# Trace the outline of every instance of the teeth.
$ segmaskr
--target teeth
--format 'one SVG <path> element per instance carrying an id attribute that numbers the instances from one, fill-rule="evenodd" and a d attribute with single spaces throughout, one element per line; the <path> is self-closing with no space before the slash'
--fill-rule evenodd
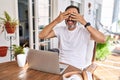
<path id="1" fill-rule="evenodd" d="M 73 20 L 69 20 L 66 22 L 75 22 Z"/>
<path id="2" fill-rule="evenodd" d="M 74 23 L 72 21 L 68 21 L 68 23 Z"/>

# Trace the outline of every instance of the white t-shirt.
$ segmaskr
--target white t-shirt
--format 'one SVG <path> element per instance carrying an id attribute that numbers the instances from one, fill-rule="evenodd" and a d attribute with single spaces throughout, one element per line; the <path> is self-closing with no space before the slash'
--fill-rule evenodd
<path id="1" fill-rule="evenodd" d="M 69 31 L 67 27 L 58 27 L 54 28 L 55 35 L 59 38 L 58 39 L 59 44 L 58 42 L 60 52 L 59 57 L 59 61 L 65 63 L 69 64 L 75 67 L 80 68 L 80 69 L 85 67 L 86 62 L 85 58 L 86 60 L 87 46 L 90 39 L 90 33 L 83 27 L 77 26 L 74 30 L 70 31 L 70 29 Z"/>

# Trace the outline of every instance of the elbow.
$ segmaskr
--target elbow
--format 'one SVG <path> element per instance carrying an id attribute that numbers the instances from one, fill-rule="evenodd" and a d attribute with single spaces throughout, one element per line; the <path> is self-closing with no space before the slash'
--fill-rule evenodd
<path id="1" fill-rule="evenodd" d="M 106 41 L 106 39 L 101 39 L 101 43 L 105 43 Z"/>
<path id="2" fill-rule="evenodd" d="M 106 41 L 106 37 L 105 36 L 101 38 L 99 42 L 101 43 L 105 43 Z"/>
<path id="3" fill-rule="evenodd" d="M 95 41 L 98 43 L 105 43 L 106 42 L 106 38 L 103 34 L 101 37 L 97 37 Z"/>

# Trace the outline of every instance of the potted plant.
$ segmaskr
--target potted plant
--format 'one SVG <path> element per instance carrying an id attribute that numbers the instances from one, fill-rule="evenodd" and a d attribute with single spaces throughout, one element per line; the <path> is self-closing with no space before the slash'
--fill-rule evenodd
<path id="1" fill-rule="evenodd" d="M 4 18 L 0 17 L 1 21 L 2 20 L 6 30 L 8 34 L 11 34 L 15 32 L 16 28 L 16 27 L 18 24 L 18 20 L 14 19 L 12 19 L 10 15 L 5 11 L 4 14 Z"/>
<path id="2" fill-rule="evenodd" d="M 13 45 L 13 53 L 17 62 L 19 67 L 24 67 L 24 66 L 26 62 L 26 56 L 24 52 L 24 47 L 16 45 Z"/>
<path id="3" fill-rule="evenodd" d="M 106 58 L 110 53 L 109 46 L 110 48 L 110 42 L 109 44 L 110 37 L 107 37 L 107 39 L 105 43 L 97 43 L 96 52 L 96 60 L 105 60 Z"/>
<path id="4" fill-rule="evenodd" d="M 18 54 L 24 54 L 24 51 L 22 46 L 15 45 L 11 45 L 13 46 L 13 53 L 15 58 Z"/>

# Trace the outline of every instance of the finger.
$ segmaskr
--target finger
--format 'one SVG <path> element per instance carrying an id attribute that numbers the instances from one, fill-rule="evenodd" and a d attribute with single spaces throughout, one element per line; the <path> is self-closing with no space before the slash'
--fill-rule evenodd
<path id="1" fill-rule="evenodd" d="M 79 13 L 73 12 L 74 13 L 70 13 L 73 15 L 79 15 Z"/>
<path id="2" fill-rule="evenodd" d="M 75 17 L 71 17 L 71 19 L 78 19 Z"/>
<path id="3" fill-rule="evenodd" d="M 81 18 L 83 15 L 79 14 L 78 14 Z"/>
<path id="4" fill-rule="evenodd" d="M 74 17 L 73 18 L 77 16 L 73 14 L 71 14 L 70 17 Z"/>
<path id="5" fill-rule="evenodd" d="M 73 15 L 73 14 L 69 16 L 72 18 L 78 18 L 78 16 L 77 15 Z"/>
<path id="6" fill-rule="evenodd" d="M 60 11 L 60 14 L 62 14 L 62 11 Z"/>
<path id="7" fill-rule="evenodd" d="M 68 18 L 69 17 L 64 16 L 66 17 L 62 17 L 64 18 L 64 20 Z"/>
<path id="8" fill-rule="evenodd" d="M 66 19 L 71 15 L 69 14 L 65 14 L 63 15 L 64 19 Z"/>
<path id="9" fill-rule="evenodd" d="M 74 12 L 71 14 L 78 16 L 80 16 L 81 18 L 82 15 L 78 13 L 74 13 Z"/>
<path id="10" fill-rule="evenodd" d="M 71 13 L 71 15 L 77 15 L 77 13 Z"/>
<path id="11" fill-rule="evenodd" d="M 64 12 L 70 14 L 70 11 L 66 11 Z"/>
<path id="12" fill-rule="evenodd" d="M 73 13 L 70 14 L 74 16 L 79 16 L 81 14 L 77 13 L 73 12 Z"/>
<path id="13" fill-rule="evenodd" d="M 67 11 L 63 12 L 63 15 L 69 15 L 71 14 Z"/>
<path id="14" fill-rule="evenodd" d="M 78 21 L 78 19 L 72 19 L 70 20 L 77 21 Z"/>
<path id="15" fill-rule="evenodd" d="M 65 14 L 64 19 L 66 19 L 70 16 L 68 15 L 66 15 Z"/>

